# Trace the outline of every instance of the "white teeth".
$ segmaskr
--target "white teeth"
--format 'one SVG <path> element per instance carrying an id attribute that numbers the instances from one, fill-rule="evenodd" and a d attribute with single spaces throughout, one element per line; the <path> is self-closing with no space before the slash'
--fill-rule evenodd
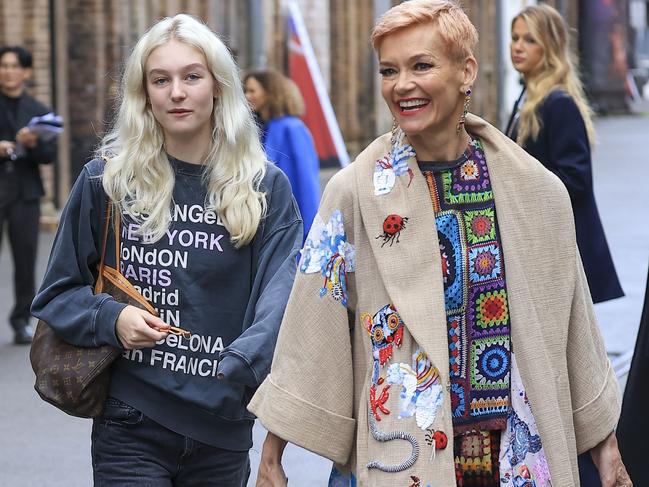
<path id="1" fill-rule="evenodd" d="M 417 100 L 413 100 L 401 101 L 399 102 L 399 106 L 404 109 L 418 108 L 419 107 L 428 104 L 428 100 L 420 99 L 415 99 Z"/>

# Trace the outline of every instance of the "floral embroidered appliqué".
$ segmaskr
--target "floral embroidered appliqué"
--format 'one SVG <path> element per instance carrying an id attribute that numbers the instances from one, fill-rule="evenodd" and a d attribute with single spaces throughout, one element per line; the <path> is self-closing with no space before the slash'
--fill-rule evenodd
<path id="1" fill-rule="evenodd" d="M 307 274 L 320 272 L 325 277 L 323 286 L 320 290 L 320 295 L 324 296 L 328 291 L 334 299 L 340 301 L 343 306 L 347 306 L 347 296 L 346 273 L 355 271 L 355 247 L 347 241 L 345 232 L 342 212 L 335 210 L 326 225 L 318 213 L 315 218 L 306 240 L 302 253 L 302 259 L 300 265 L 300 271 Z"/>
<path id="2" fill-rule="evenodd" d="M 402 363 L 391 364 L 388 370 L 386 379 L 388 384 L 402 385 L 402 390 L 400 394 L 400 409 L 399 418 L 406 418 L 415 416 L 417 425 L 423 430 L 427 429 L 434 423 L 437 412 L 443 401 L 443 390 L 440 383 L 438 370 L 431 363 L 424 351 L 418 350 L 413 355 L 412 366 Z"/>
<path id="3" fill-rule="evenodd" d="M 385 194 L 390 193 L 394 186 L 396 178 L 408 172 L 409 178 L 408 187 L 411 183 L 415 175 L 408 165 L 408 160 L 416 155 L 413 147 L 409 144 L 404 142 L 405 133 L 398 127 L 391 140 L 390 154 L 381 158 L 376 161 L 374 173 L 374 181 L 375 195 L 379 196 Z"/>
<path id="4" fill-rule="evenodd" d="M 501 487 L 551 487 L 552 483 L 546 458 L 530 405 L 527 399 L 514 354 L 511 354 L 511 405 L 506 428 L 502 434 L 500 448 L 500 477 Z"/>

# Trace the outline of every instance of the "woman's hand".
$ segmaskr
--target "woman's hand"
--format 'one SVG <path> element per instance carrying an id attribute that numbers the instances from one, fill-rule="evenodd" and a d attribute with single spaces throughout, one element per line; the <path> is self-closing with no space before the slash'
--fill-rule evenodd
<path id="1" fill-rule="evenodd" d="M 116 334 L 125 349 L 133 349 L 149 347 L 153 347 L 156 341 L 162 340 L 168 335 L 169 325 L 159 318 L 142 309 L 129 305 L 124 308 L 119 315 L 116 324 Z"/>
<path id="2" fill-rule="evenodd" d="M 271 464 L 266 462 L 262 458 L 259 467 L 256 484 L 256 487 L 286 487 L 288 479 L 285 474 L 281 463 L 275 462 Z"/>
<path id="3" fill-rule="evenodd" d="M 283 451 L 287 442 L 269 431 L 264 443 L 257 478 L 256 487 L 286 487 L 288 480 L 284 472 L 281 462 Z"/>
<path id="4" fill-rule="evenodd" d="M 616 437 L 613 431 L 609 436 L 591 450 L 591 456 L 600 476 L 602 487 L 632 487 L 632 483 L 624 465 L 619 451 Z"/>
<path id="5" fill-rule="evenodd" d="M 15 143 L 13 142 L 4 140 L 0 140 L 0 157 L 8 157 L 11 152 L 15 149 Z"/>
<path id="6" fill-rule="evenodd" d="M 23 127 L 17 132 L 16 137 L 16 142 L 19 143 L 28 149 L 32 149 L 36 146 L 37 142 L 37 135 L 29 129 L 27 127 Z"/>

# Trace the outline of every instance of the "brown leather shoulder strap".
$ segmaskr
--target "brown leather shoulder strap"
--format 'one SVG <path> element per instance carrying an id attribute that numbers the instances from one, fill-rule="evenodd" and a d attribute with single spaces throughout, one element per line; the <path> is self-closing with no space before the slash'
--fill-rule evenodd
<path id="1" fill-rule="evenodd" d="M 115 240 L 115 268 L 119 274 L 121 272 L 120 268 L 121 240 L 121 216 L 119 208 L 113 207 L 113 228 Z"/>
<path id="2" fill-rule="evenodd" d="M 102 242 L 100 262 L 98 270 L 98 275 L 97 280 L 95 284 L 95 292 L 98 293 L 102 292 L 103 286 L 103 271 L 105 264 L 105 254 L 110 223 L 112 210 L 112 202 L 109 197 L 107 201 L 105 218 Z"/>

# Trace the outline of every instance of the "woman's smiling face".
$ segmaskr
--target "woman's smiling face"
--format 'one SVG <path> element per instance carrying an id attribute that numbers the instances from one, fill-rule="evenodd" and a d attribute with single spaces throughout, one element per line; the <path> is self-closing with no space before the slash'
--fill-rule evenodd
<path id="1" fill-rule="evenodd" d="M 436 26 L 429 24 L 417 24 L 397 31 L 385 37 L 378 48 L 381 79 L 381 93 L 396 121 L 410 139 L 455 129 L 462 110 L 465 95 L 464 91 L 468 88 L 465 66 L 449 58 L 445 44 L 440 35 Z"/>

